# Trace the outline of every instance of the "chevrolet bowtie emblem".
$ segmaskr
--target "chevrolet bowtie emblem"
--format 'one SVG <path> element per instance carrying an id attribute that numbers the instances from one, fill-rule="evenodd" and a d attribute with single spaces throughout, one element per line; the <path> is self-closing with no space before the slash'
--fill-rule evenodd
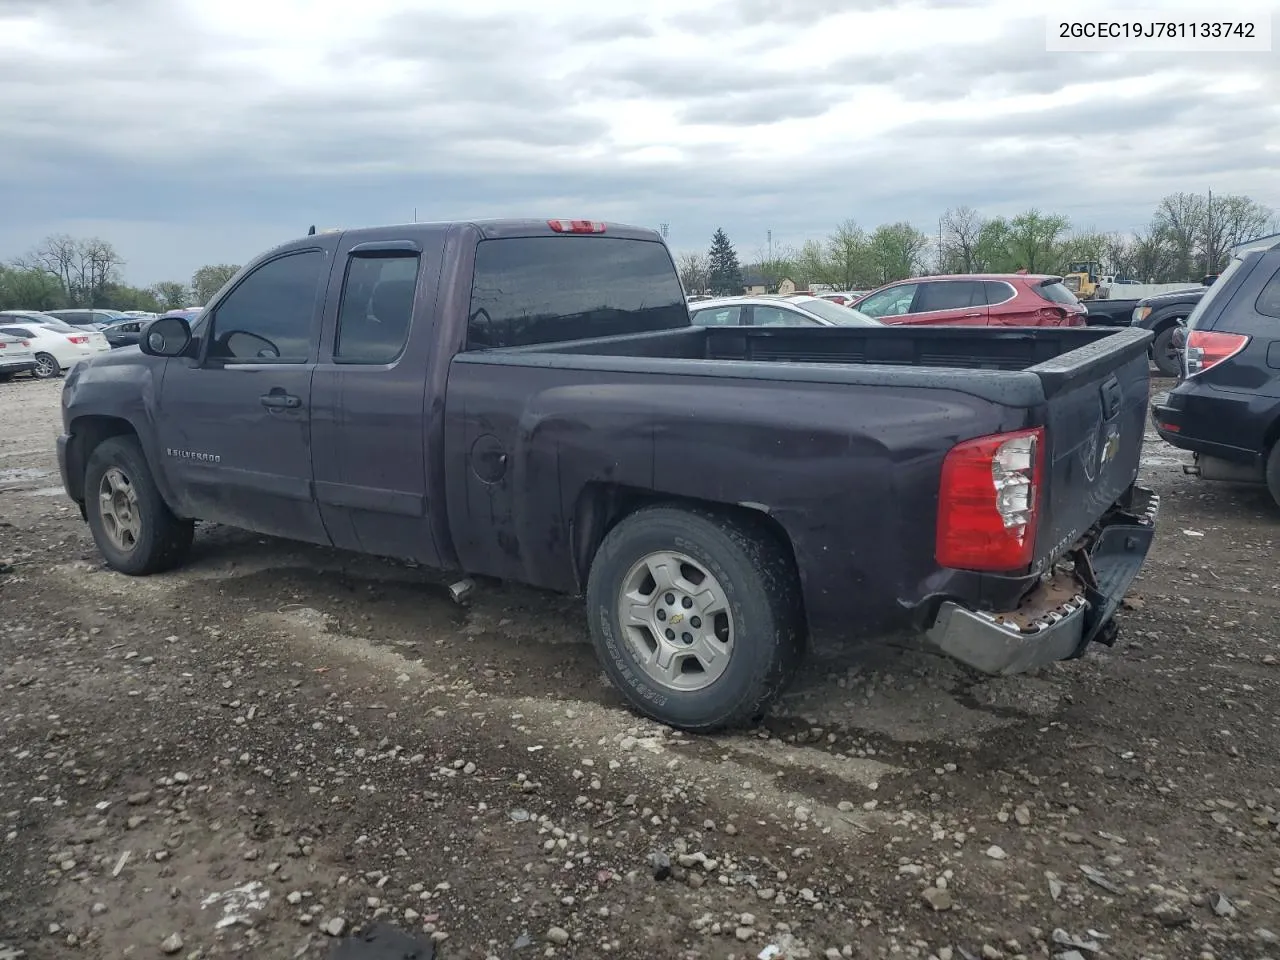
<path id="1" fill-rule="evenodd" d="M 673 614 L 670 621 L 673 625 L 678 624 L 684 619 L 684 615 L 681 613 Z"/>

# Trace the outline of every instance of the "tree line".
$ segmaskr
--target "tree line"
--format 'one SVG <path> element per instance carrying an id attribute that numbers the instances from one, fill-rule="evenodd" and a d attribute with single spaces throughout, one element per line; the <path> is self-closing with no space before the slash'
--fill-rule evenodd
<path id="1" fill-rule="evenodd" d="M 31 252 L 0 266 L 0 309 L 50 310 L 68 308 L 92 308 L 131 311 L 157 312 L 204 304 L 239 270 L 239 266 L 227 264 L 207 265 L 196 270 L 189 282 L 163 281 L 147 287 L 132 286 L 124 282 L 121 276 L 125 261 L 108 241 L 97 238 L 78 238 L 60 234 L 47 237 Z"/>
<path id="2" fill-rule="evenodd" d="M 906 222 L 883 224 L 868 232 L 852 220 L 843 221 L 829 237 L 769 252 L 759 250 L 745 268 L 727 234 L 718 228 L 707 253 L 687 252 L 677 255 L 677 265 L 687 293 L 742 294 L 745 280 L 756 280 L 773 290 L 782 279 L 792 279 L 800 289 L 819 284 L 843 290 L 870 289 L 895 280 L 930 273 L 1003 273 L 1025 269 L 1032 273 L 1064 273 L 1072 262 L 1095 262 L 1100 273 L 1143 282 L 1191 282 L 1225 269 L 1232 245 L 1280 230 L 1274 211 L 1246 196 L 1179 193 L 1162 198 L 1146 227 L 1129 234 L 1074 229 L 1068 216 L 1031 209 L 1012 217 L 987 216 L 967 205 L 948 210 L 939 219 L 936 234 L 929 234 Z"/>

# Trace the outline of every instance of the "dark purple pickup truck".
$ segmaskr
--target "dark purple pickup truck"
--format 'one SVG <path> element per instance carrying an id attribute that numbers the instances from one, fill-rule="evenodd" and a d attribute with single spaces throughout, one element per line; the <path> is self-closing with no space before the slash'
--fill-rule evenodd
<path id="1" fill-rule="evenodd" d="M 507 579 L 586 597 L 591 635 L 605 671 L 636 709 L 675 726 L 701 731 L 752 721 L 789 683 L 810 634 L 841 638 L 915 626 L 946 653 L 986 673 L 1013 673 L 1082 654 L 1091 641 L 1114 642 L 1116 609 L 1152 540 L 1157 498 L 1136 484 L 1148 394 L 1147 331 L 1099 328 L 693 327 L 670 253 L 655 232 L 593 221 L 503 221 L 408 225 L 318 234 L 283 245 L 243 268 L 192 323 L 178 316 L 151 321 L 137 349 L 118 350 L 77 366 L 65 381 L 59 454 L 66 491 L 80 505 L 107 564 L 126 574 L 150 574 L 182 563 L 198 520 L 416 562 L 458 575 Z"/>

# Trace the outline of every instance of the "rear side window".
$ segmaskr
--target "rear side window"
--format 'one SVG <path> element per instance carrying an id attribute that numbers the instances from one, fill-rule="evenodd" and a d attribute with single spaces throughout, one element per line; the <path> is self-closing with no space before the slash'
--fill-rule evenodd
<path id="1" fill-rule="evenodd" d="M 334 358 L 337 363 L 385 364 L 395 361 L 403 350 L 408 338 L 419 266 L 419 256 L 399 254 L 394 256 L 352 257 L 348 264 L 339 316 Z"/>
<path id="2" fill-rule="evenodd" d="M 1228 287 L 1228 282 L 1243 264 L 1243 258 L 1236 257 L 1205 292 L 1193 308 L 1186 321 L 1187 329 L 1196 329 L 1202 317 L 1213 302 L 1223 295 L 1223 291 Z"/>
<path id="3" fill-rule="evenodd" d="M 1000 281 L 983 281 L 985 291 L 986 303 L 990 305 L 999 305 L 1015 298 L 1017 294 L 1014 288 L 1006 282 Z"/>
<path id="4" fill-rule="evenodd" d="M 1255 306 L 1256 311 L 1260 314 L 1275 318 L 1280 318 L 1280 270 L 1276 270 L 1260 294 Z"/>
<path id="5" fill-rule="evenodd" d="M 973 281 L 937 281 L 922 283 L 912 312 L 917 313 L 965 308 L 986 303 L 981 283 Z"/>
<path id="6" fill-rule="evenodd" d="M 31 338 L 35 336 L 31 331 L 23 328 L 6 327 L 0 329 L 0 333 L 21 338 Z"/>
<path id="7" fill-rule="evenodd" d="M 691 324 L 687 304 L 674 266 L 664 245 L 653 241 L 569 236 L 485 240 L 478 243 L 468 325 L 468 348 L 519 346 L 687 327 Z"/>
<path id="8" fill-rule="evenodd" d="M 1060 304 L 1073 305 L 1079 304 L 1077 297 L 1060 280 L 1038 286 L 1038 293 L 1046 300 Z"/>

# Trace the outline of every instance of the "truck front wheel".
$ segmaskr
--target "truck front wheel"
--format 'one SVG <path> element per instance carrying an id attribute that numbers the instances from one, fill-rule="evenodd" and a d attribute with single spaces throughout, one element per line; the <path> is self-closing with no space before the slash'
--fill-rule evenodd
<path id="1" fill-rule="evenodd" d="M 770 533 L 752 524 L 697 508 L 650 507 L 630 515 L 610 531 L 593 560 L 588 580 L 587 601 L 592 639 L 605 672 L 635 709 L 673 727 L 702 732 L 749 723 L 762 715 L 794 675 L 803 647 L 803 623 L 798 582 L 786 551 Z"/>
<path id="2" fill-rule="evenodd" d="M 156 487 L 140 445 L 133 436 L 114 436 L 105 440 L 94 449 L 86 465 L 84 493 L 87 519 L 97 547 L 111 568 L 128 575 L 146 575 L 172 569 L 185 559 L 193 540 L 194 523 L 177 517 L 168 508 Z"/>

